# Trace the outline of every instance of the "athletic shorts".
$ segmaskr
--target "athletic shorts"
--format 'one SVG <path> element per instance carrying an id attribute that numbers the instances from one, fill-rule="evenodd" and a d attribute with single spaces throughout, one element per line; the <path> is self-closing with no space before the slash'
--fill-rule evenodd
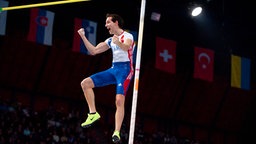
<path id="1" fill-rule="evenodd" d="M 131 66 L 130 62 L 116 62 L 112 64 L 112 67 L 104 71 L 96 73 L 90 76 L 91 79 L 93 80 L 95 88 L 96 87 L 102 87 L 108 85 L 115 84 L 116 86 L 116 94 L 119 94 L 126 95 L 131 79 L 133 76 L 133 70 L 131 67 Z"/>

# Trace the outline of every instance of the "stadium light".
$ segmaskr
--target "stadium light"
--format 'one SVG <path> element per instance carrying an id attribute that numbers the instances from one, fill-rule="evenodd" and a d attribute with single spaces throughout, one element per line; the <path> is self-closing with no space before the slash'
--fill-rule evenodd
<path id="1" fill-rule="evenodd" d="M 189 8 L 188 7 L 190 15 L 193 17 L 199 16 L 202 12 L 203 9 L 201 5 L 199 4 L 194 3 L 190 3 Z"/>

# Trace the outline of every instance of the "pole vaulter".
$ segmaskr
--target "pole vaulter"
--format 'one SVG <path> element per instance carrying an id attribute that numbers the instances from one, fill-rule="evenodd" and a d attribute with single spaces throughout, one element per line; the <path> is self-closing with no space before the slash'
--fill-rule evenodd
<path id="1" fill-rule="evenodd" d="M 141 58 L 142 44 L 143 35 L 144 23 L 145 12 L 146 0 L 141 0 L 141 5 L 140 18 L 139 27 L 138 42 L 136 58 L 135 74 L 134 81 L 133 95 L 132 106 L 130 123 L 129 140 L 128 144 L 133 144 L 134 139 L 135 125 L 136 114 L 137 102 L 138 93 L 139 83 L 140 65 Z M 79 2 L 87 1 L 91 1 L 89 0 L 65 0 L 61 1 L 49 2 L 42 3 L 32 4 L 16 6 L 6 7 L 0 8 L 0 13 L 3 11 L 14 10 L 21 9 L 38 7 L 54 5 Z"/>

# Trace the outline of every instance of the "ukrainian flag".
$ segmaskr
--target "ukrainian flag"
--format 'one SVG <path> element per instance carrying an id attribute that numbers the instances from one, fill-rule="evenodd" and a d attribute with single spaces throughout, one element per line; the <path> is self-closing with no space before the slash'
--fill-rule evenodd
<path id="1" fill-rule="evenodd" d="M 231 86 L 234 87 L 243 89 L 248 90 L 250 90 L 250 67 L 251 63 L 250 59 L 233 55 L 231 55 Z"/>

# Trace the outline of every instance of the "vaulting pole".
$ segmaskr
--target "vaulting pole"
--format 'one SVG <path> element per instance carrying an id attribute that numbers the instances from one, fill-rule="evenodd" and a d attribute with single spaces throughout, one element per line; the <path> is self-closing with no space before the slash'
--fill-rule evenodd
<path id="1" fill-rule="evenodd" d="M 42 3 L 32 4 L 24 5 L 16 6 L 6 7 L 0 8 L 0 12 L 2 11 L 13 10 L 20 9 L 31 8 L 45 6 L 56 5 L 61 4 L 72 3 L 86 1 L 91 1 L 89 0 L 61 0 L 63 1 L 48 2 Z"/>
<path id="2" fill-rule="evenodd" d="M 135 124 L 136 115 L 137 101 L 138 94 L 139 82 L 140 64 L 141 59 L 142 43 L 143 36 L 144 22 L 145 12 L 146 0 L 142 0 L 141 3 L 140 19 L 139 26 L 138 44 L 137 49 L 136 61 L 135 72 L 135 76 L 133 92 L 132 110 L 131 111 L 130 129 L 129 136 L 129 144 L 133 144 L 134 138 L 135 126 L 136 122 Z"/>

